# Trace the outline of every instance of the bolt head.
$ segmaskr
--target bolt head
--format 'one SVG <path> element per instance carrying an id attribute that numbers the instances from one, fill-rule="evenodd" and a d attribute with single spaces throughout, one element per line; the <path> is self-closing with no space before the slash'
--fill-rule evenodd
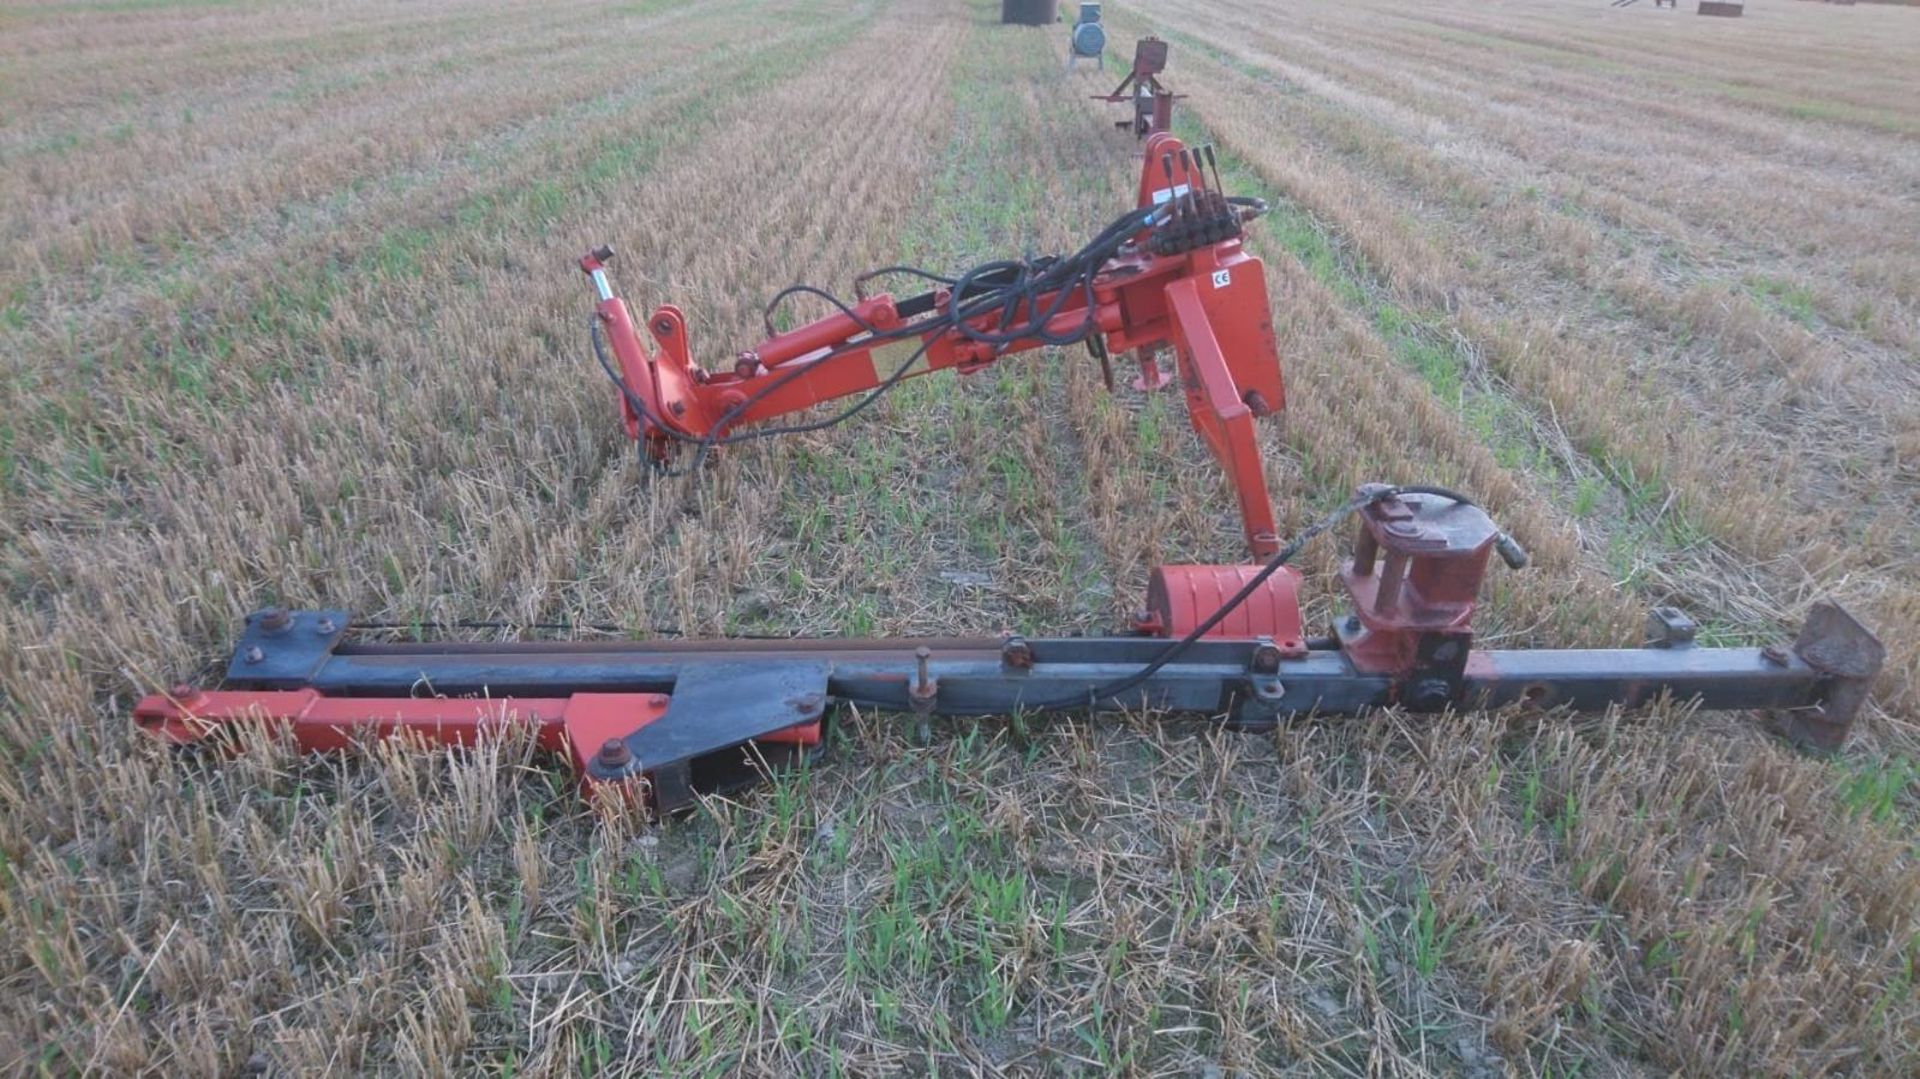
<path id="1" fill-rule="evenodd" d="M 1263 640 L 1255 647 L 1251 660 L 1252 669 L 1258 673 L 1270 674 L 1278 672 L 1282 658 L 1281 650 L 1270 640 Z"/>
<path id="2" fill-rule="evenodd" d="M 257 646 L 250 646 L 243 655 L 244 662 L 248 664 L 257 664 L 264 661 L 266 655 L 263 649 Z"/>
<path id="3" fill-rule="evenodd" d="M 1009 667 L 1023 670 L 1032 668 L 1034 661 L 1031 646 L 1021 637 L 1011 637 L 1003 645 L 1001 657 L 1003 664 Z"/>
<path id="4" fill-rule="evenodd" d="M 332 618 L 323 617 L 317 621 L 314 627 L 314 631 L 318 634 L 323 635 L 329 635 L 337 631 L 338 626 Z"/>
<path id="5" fill-rule="evenodd" d="M 596 763 L 601 767 L 608 770 L 617 770 L 625 768 L 631 763 L 632 754 L 622 739 L 610 738 L 603 745 L 596 756 Z"/>
<path id="6" fill-rule="evenodd" d="M 258 625 L 263 632 L 274 633 L 284 631 L 291 623 L 292 618 L 289 611 L 282 607 L 271 607 L 264 610 L 259 616 Z"/>

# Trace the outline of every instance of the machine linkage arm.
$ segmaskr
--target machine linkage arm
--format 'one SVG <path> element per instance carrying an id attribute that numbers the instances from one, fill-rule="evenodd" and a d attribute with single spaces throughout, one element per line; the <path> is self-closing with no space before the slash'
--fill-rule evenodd
<path id="1" fill-rule="evenodd" d="M 645 322 L 650 352 L 627 304 L 609 284 L 606 264 L 612 252 L 601 247 L 580 261 L 599 294 L 596 331 L 607 339 L 625 428 L 657 461 L 669 458 L 676 443 L 710 447 L 779 430 L 739 430 L 840 398 L 883 392 L 903 380 L 943 369 L 972 374 L 1010 355 L 1068 341 L 1087 341 L 1099 356 L 1134 351 L 1147 389 L 1161 384 L 1154 354 L 1172 348 L 1192 423 L 1232 481 L 1253 556 L 1269 557 L 1279 546 L 1252 420 L 1284 409 L 1284 391 L 1262 263 L 1242 249 L 1242 224 L 1259 213 L 1254 200 L 1230 200 L 1207 175 L 1206 155 L 1163 133 L 1149 141 L 1133 226 L 1113 233 L 1097 259 L 1063 283 L 1050 271 L 1086 254 L 1027 265 L 1000 263 L 991 272 L 965 275 L 955 284 L 902 300 L 885 293 L 861 298 L 822 318 L 776 334 L 735 355 L 730 370 L 709 370 L 693 361 L 684 314 L 671 304 L 660 307 Z M 1012 290 L 1022 278 L 1054 281 L 1056 287 L 1027 294 Z"/>

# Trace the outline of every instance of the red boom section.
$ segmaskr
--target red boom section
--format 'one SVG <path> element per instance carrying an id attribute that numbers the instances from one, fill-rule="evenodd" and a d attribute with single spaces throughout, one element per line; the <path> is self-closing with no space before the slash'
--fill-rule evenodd
<path id="1" fill-rule="evenodd" d="M 249 726 L 285 730 L 303 752 L 343 751 L 362 740 L 412 735 L 426 744 L 470 746 L 516 729 L 532 729 L 540 749 L 569 757 L 584 785 L 592 786 L 610 758 L 624 765 L 624 738 L 664 717 L 672 700 L 670 694 L 576 692 L 561 698 L 468 698 L 328 697 L 311 688 L 279 691 L 206 691 L 179 685 L 170 694 L 156 694 L 141 701 L 134 710 L 135 724 L 149 735 L 180 746 L 204 742 Z M 759 741 L 812 747 L 821 741 L 821 723 L 814 721 L 760 736 Z"/>
<path id="2" fill-rule="evenodd" d="M 1149 386 L 1155 381 L 1150 355 L 1159 349 L 1173 348 L 1192 424 L 1227 473 L 1237 495 L 1247 542 L 1256 558 L 1276 552 L 1274 519 L 1252 421 L 1284 408 L 1284 390 L 1262 263 L 1243 249 L 1236 221 L 1229 230 L 1203 213 L 1227 206 L 1180 140 L 1163 132 L 1149 139 L 1139 192 L 1139 208 L 1165 206 L 1171 243 L 1146 228 L 1095 274 L 1090 287 L 1041 294 L 1017 307 L 1012 324 L 1022 325 L 1040 311 L 1055 311 L 1044 324 L 1048 334 L 1098 337 L 1109 352 L 1137 351 Z M 806 325 L 775 335 L 738 354 L 731 370 L 709 371 L 693 363 L 680 310 L 664 305 L 646 323 L 658 351 L 647 351 L 625 301 L 606 292 L 598 309 L 628 393 L 621 402 L 628 432 L 663 459 L 674 442 L 724 438 L 731 429 L 793 413 L 831 400 L 874 391 L 895 377 L 910 378 L 941 370 L 974 373 L 1009 355 L 1045 346 L 1036 336 L 998 345 L 976 340 L 941 322 L 916 335 L 892 295 L 878 295 Z M 999 311 L 965 320 L 976 331 L 992 333 L 1004 324 Z M 933 294 L 932 308 L 945 311 L 952 297 L 944 289 Z M 590 255 L 582 267 L 594 273 L 600 262 Z M 1232 234 L 1209 242 L 1210 230 Z"/>

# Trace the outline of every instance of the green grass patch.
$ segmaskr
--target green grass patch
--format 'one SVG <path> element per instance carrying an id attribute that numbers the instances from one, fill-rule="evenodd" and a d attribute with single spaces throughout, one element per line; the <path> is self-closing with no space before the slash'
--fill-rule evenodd
<path id="1" fill-rule="evenodd" d="M 1721 80 L 1686 80 L 1685 81 L 1736 100 L 1760 106 L 1799 120 L 1871 128 L 1901 134 L 1920 133 L 1920 123 L 1911 114 L 1835 100 L 1810 100 L 1797 93 L 1782 90 L 1745 86 Z"/>
<path id="2" fill-rule="evenodd" d="M 1920 782 L 1920 762 L 1903 755 L 1893 755 L 1843 762 L 1838 791 L 1839 803 L 1849 815 L 1887 826 L 1910 819 L 1913 814 L 1912 796 Z"/>
<path id="3" fill-rule="evenodd" d="M 1809 329 L 1817 328 L 1819 322 L 1816 297 L 1806 286 L 1754 274 L 1745 279 L 1745 283 L 1750 294 L 1764 306 Z"/>

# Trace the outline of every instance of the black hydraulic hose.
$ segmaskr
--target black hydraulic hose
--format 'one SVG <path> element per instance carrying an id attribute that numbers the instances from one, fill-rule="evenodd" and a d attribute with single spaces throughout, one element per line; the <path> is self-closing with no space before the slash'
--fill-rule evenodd
<path id="1" fill-rule="evenodd" d="M 598 316 L 592 321 L 590 339 L 597 361 L 635 413 L 668 439 L 696 446 L 695 457 L 682 469 L 669 469 L 651 458 L 642 439 L 639 453 L 652 469 L 667 476 L 681 476 L 697 471 L 712 448 L 777 436 L 823 430 L 853 418 L 902 381 L 941 332 L 951 332 L 998 348 L 1029 337 L 1050 345 L 1074 344 L 1096 331 L 1092 301 L 1094 277 L 1127 238 L 1162 215 L 1163 207 L 1123 214 L 1074 255 L 1061 259 L 1030 262 L 995 260 L 973 267 L 954 280 L 911 266 L 890 266 L 879 272 L 905 273 L 954 284 L 947 310 L 933 317 L 884 331 L 861 318 L 849 305 L 825 290 L 808 285 L 792 285 L 778 293 L 765 314 L 770 323 L 773 310 L 787 295 L 810 294 L 824 298 L 868 335 L 835 347 L 819 358 L 787 370 L 726 411 L 713 425 L 715 432 L 723 431 L 755 404 L 815 367 L 878 342 L 920 336 L 921 345 L 871 392 L 841 412 L 822 420 L 725 434 L 688 435 L 655 418 L 606 355 Z M 1085 296 L 1086 322 L 1068 333 L 1051 333 L 1045 328 L 1077 288 Z M 997 309 L 1002 313 L 999 333 L 974 330 L 969 321 Z M 1044 312 L 1034 312 L 1033 302 L 1048 291 L 1056 293 Z M 1013 327 L 1012 322 L 1024 302 L 1029 316 L 1024 325 Z M 984 276 L 1004 279 L 1004 284 L 978 284 Z"/>

